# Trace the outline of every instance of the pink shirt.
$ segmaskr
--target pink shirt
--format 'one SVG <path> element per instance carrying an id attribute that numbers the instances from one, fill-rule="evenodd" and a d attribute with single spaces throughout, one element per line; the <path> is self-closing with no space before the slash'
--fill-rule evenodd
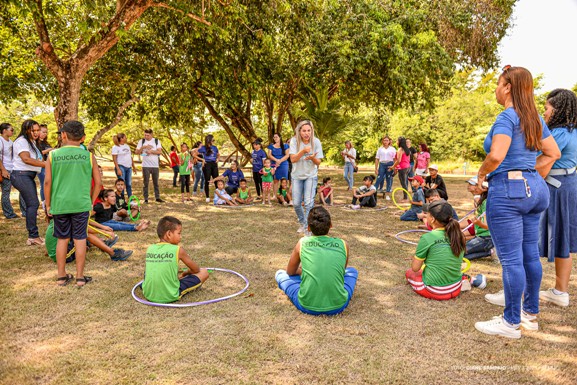
<path id="1" fill-rule="evenodd" d="M 406 155 L 404 151 L 405 150 L 401 150 L 402 154 L 401 159 L 399 163 L 397 168 L 402 170 L 410 167 L 410 160 L 409 155 Z"/>
<path id="2" fill-rule="evenodd" d="M 417 163 L 416 168 L 419 169 L 426 169 L 428 166 L 430 155 L 428 152 L 420 152 L 417 156 Z"/>

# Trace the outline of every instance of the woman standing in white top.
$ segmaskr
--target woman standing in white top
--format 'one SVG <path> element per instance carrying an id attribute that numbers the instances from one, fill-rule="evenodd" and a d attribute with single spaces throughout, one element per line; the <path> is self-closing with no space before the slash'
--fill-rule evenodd
<path id="1" fill-rule="evenodd" d="M 382 146 L 377 151 L 375 161 L 375 172 L 378 176 L 375 186 L 379 193 L 383 192 L 383 186 L 386 179 L 386 199 L 390 201 L 390 194 L 392 190 L 394 171 L 389 168 L 394 164 L 394 160 L 397 150 L 392 146 L 390 137 L 384 136 L 382 139 Z"/>
<path id="2" fill-rule="evenodd" d="M 0 126 L 0 170 L 2 177 L 1 187 L 2 189 L 2 208 L 4 216 L 8 219 L 20 218 L 14 211 L 10 199 L 10 194 L 12 185 L 10 177 L 13 169 L 13 143 L 10 138 L 13 134 L 14 128 L 8 123 L 2 123 Z M 21 212 L 25 213 L 25 207 L 23 204 L 21 196 L 20 199 L 20 204 Z"/>
<path id="3" fill-rule="evenodd" d="M 27 120 L 23 122 L 21 131 L 18 137 L 14 142 L 13 147 L 13 170 L 11 176 L 12 183 L 19 192 L 26 205 L 26 213 L 24 214 L 26 218 L 26 226 L 28 233 L 27 245 L 44 245 L 44 239 L 39 236 L 37 224 L 37 213 L 39 205 L 38 194 L 35 179 L 37 175 L 45 165 L 42 154 L 37 145 L 37 141 L 40 131 L 40 125 L 35 121 L 31 120 Z"/>
<path id="4" fill-rule="evenodd" d="M 357 154 L 355 149 L 353 148 L 350 140 L 345 141 L 345 149 L 340 153 L 344 159 L 344 178 L 346 182 L 347 180 L 348 186 L 348 191 L 352 190 L 354 183 L 354 168 L 356 164 L 356 158 Z"/>
<path id="5" fill-rule="evenodd" d="M 115 172 L 118 177 L 123 179 L 125 183 L 125 186 L 128 197 L 132 196 L 132 173 L 136 174 L 136 169 L 134 164 L 130 147 L 126 144 L 127 138 L 124 133 L 120 133 L 113 136 L 113 141 L 115 145 L 113 146 L 111 151 L 115 167 Z"/>
<path id="6" fill-rule="evenodd" d="M 318 167 L 324 157 L 321 142 L 314 135 L 314 128 L 312 122 L 307 119 L 298 123 L 295 129 L 296 135 L 290 140 L 290 157 L 292 164 L 292 172 L 291 172 L 294 209 L 301 226 L 297 232 L 308 234 L 308 225 L 307 221 L 308 215 L 314 204 L 314 198 L 316 190 L 318 178 Z M 304 199 L 305 210 L 303 210 L 302 203 Z"/>

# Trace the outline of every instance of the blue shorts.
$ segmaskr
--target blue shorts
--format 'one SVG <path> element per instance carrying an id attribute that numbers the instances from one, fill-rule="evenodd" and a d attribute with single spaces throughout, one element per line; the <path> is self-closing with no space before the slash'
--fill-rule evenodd
<path id="1" fill-rule="evenodd" d="M 83 240 L 87 238 L 87 232 L 89 217 L 89 211 L 81 213 L 61 214 L 53 215 L 54 227 L 53 236 L 59 239 L 66 239 Z"/>
<path id="2" fill-rule="evenodd" d="M 188 275 L 179 280 L 180 281 L 179 294 L 179 298 L 181 298 L 186 294 L 196 289 L 202 285 L 202 283 L 200 279 L 195 275 Z"/>

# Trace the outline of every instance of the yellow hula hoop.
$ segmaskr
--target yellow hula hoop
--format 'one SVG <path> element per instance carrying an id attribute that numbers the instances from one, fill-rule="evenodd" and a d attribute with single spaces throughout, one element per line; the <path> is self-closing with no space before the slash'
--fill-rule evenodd
<path id="1" fill-rule="evenodd" d="M 471 267 L 471 263 L 469 259 L 465 258 L 463 258 L 463 263 L 467 264 L 466 265 L 464 269 L 462 269 L 461 273 L 466 273 L 470 268 Z"/>
<path id="2" fill-rule="evenodd" d="M 407 192 L 408 197 L 412 200 L 412 194 L 408 191 L 405 189 L 401 187 L 399 187 L 394 189 L 391 195 L 392 195 L 392 200 L 396 207 L 397 207 L 401 210 L 407 211 L 410 207 L 403 207 L 398 204 L 395 199 L 395 192 L 399 190 L 404 191 L 406 194 Z"/>
<path id="3" fill-rule="evenodd" d="M 107 233 L 104 232 L 99 229 L 92 226 L 88 225 L 88 228 L 92 229 L 95 232 L 107 238 L 112 238 L 112 236 Z"/>

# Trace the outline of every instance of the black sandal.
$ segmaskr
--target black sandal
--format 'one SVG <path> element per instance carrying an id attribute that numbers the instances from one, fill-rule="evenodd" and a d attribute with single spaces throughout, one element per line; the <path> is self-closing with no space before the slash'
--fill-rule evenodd
<path id="1" fill-rule="evenodd" d="M 72 279 L 74 279 L 73 275 L 71 274 L 66 274 L 66 276 L 60 277 L 57 278 L 58 287 L 59 286 L 63 286 L 61 287 L 68 285 Z"/>
<path id="2" fill-rule="evenodd" d="M 82 287 L 86 285 L 86 284 L 91 282 L 92 281 L 92 277 L 88 276 L 84 276 L 83 278 L 77 278 L 76 281 L 78 287 Z M 84 284 L 81 285 L 78 285 L 79 282 Z"/>

